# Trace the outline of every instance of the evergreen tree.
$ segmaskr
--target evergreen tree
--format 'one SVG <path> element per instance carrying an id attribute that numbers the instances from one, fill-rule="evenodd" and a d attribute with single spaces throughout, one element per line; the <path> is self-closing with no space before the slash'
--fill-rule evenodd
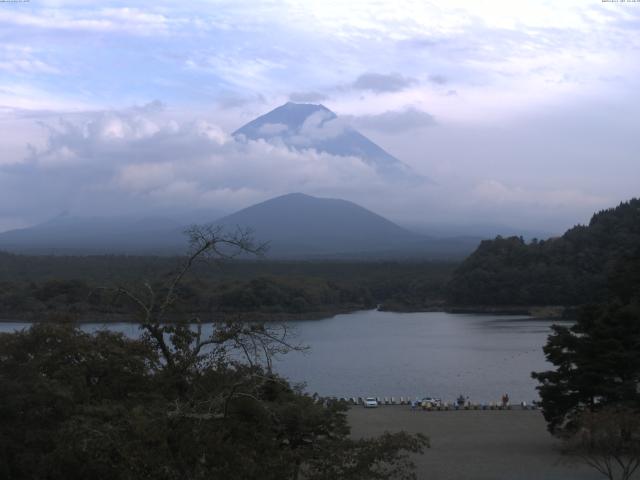
<path id="1" fill-rule="evenodd" d="M 576 429 L 578 416 L 584 411 L 594 411 L 608 405 L 618 405 L 640 409 L 640 306 L 636 302 L 625 305 L 615 302 L 610 304 L 586 307 L 582 310 L 575 324 L 570 327 L 555 325 L 544 350 L 547 359 L 555 366 L 555 370 L 531 374 L 542 384 L 538 388 L 542 401 L 543 412 L 551 433 L 569 432 Z"/>

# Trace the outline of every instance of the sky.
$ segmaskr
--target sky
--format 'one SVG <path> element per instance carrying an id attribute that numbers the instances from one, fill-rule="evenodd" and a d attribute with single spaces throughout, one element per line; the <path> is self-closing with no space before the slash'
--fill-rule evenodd
<path id="1" fill-rule="evenodd" d="M 176 215 L 189 210 L 211 211 L 211 217 L 292 191 L 351 200 L 403 224 L 412 226 L 492 224 L 555 233 L 588 220 L 593 212 L 640 195 L 640 2 L 588 0 L 453 1 L 201 1 L 113 2 L 35 0 L 0 4 L 0 231 L 23 227 L 66 213 L 79 216 L 137 214 Z M 300 151 L 269 142 L 238 142 L 230 134 L 246 122 L 288 101 L 323 104 L 410 167 L 423 182 L 397 183 L 356 158 L 338 157 L 308 149 Z"/>

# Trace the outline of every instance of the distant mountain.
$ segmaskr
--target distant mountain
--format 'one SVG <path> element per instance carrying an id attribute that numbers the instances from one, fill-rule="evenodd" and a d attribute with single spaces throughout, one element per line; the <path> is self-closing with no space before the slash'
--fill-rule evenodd
<path id="1" fill-rule="evenodd" d="M 292 193 L 251 206 L 217 221 L 217 224 L 230 228 L 241 226 L 253 228 L 255 237 L 260 241 L 268 241 L 270 245 L 270 255 L 329 254 L 380 251 L 397 248 L 420 240 L 420 236 L 402 228 L 390 221 L 352 202 L 336 199 L 318 198 L 298 193 Z"/>
<path id="2" fill-rule="evenodd" d="M 288 102 L 246 124 L 232 134 L 237 138 L 244 138 L 254 140 L 262 139 L 272 142 L 281 142 L 288 147 L 298 149 L 312 149 L 338 156 L 354 156 L 375 167 L 378 172 L 392 178 L 417 178 L 416 174 L 411 172 L 410 168 L 343 121 L 333 112 L 323 105 L 303 104 Z"/>
<path id="3" fill-rule="evenodd" d="M 242 210 L 219 220 L 215 223 L 229 229 L 238 226 L 251 227 L 257 241 L 269 241 L 269 257 L 320 257 L 401 258 L 405 257 L 458 258 L 470 253 L 480 240 L 464 238 L 436 240 L 408 231 L 383 217 L 351 202 L 338 199 L 318 198 L 299 193 L 293 193 L 265 201 Z"/>
<path id="4" fill-rule="evenodd" d="M 180 222 L 170 218 L 134 216 L 114 217 L 79 217 L 63 215 L 31 227 L 0 233 L 0 249 L 20 253 L 47 254 L 89 254 L 112 253 L 139 253 L 158 254 L 173 253 L 185 248 L 185 238 L 182 232 L 183 228 Z"/>
<path id="5" fill-rule="evenodd" d="M 612 285 L 620 282 L 621 274 L 631 266 L 640 264 L 640 199 L 633 199 L 617 206 L 594 214 L 588 225 L 577 225 L 558 237 L 527 242 L 521 237 L 500 237 L 482 242 L 474 253 L 467 258 L 455 272 L 449 287 L 449 302 L 458 305 L 575 305 L 606 300 Z"/>
<path id="6" fill-rule="evenodd" d="M 481 240 L 476 237 L 433 238 L 412 232 L 354 203 L 338 199 L 318 198 L 298 193 L 294 193 L 271 199 L 249 207 L 215 221 L 202 222 L 222 226 L 229 232 L 239 228 L 252 228 L 256 242 L 269 242 L 268 258 L 291 258 L 398 259 L 408 258 L 459 259 L 470 253 Z M 170 255 L 183 253 L 188 245 L 183 232 L 193 221 L 185 217 L 181 219 L 156 217 L 83 217 L 62 216 L 32 227 L 0 233 L 0 250 L 31 254 L 98 254 L 111 253 Z"/>

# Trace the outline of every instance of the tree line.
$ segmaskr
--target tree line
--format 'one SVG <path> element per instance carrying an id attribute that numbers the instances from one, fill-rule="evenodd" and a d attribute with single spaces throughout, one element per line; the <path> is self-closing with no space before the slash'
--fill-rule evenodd
<path id="1" fill-rule="evenodd" d="M 615 277 L 637 255 L 640 244 L 640 199 L 633 199 L 618 206 L 594 214 L 588 225 L 573 227 L 560 237 L 546 240 L 533 240 L 527 244 L 522 237 L 497 238 L 493 240 L 483 241 L 475 252 L 456 269 L 447 287 L 447 302 L 458 305 L 580 305 L 595 301 L 606 301 L 610 282 L 616 282 Z"/>
<path id="2" fill-rule="evenodd" d="M 400 310 L 424 308 L 442 303 L 445 295 L 444 288 L 455 265 L 450 263 L 366 262 L 259 262 L 236 261 L 221 263 L 214 268 L 204 263 L 193 264 L 193 275 L 180 284 L 177 301 L 172 304 L 172 314 L 200 314 L 203 318 L 245 313 L 279 316 L 305 314 L 317 315 L 372 308 L 380 304 Z M 0 295 L 0 318 L 33 319 L 58 318 L 62 315 L 79 320 L 117 318 L 130 313 L 129 299 L 116 296 L 104 286 L 129 285 L 147 277 L 149 284 L 161 289 L 167 271 L 173 271 L 180 262 L 180 258 L 144 257 L 40 257 L 0 254 Z"/>

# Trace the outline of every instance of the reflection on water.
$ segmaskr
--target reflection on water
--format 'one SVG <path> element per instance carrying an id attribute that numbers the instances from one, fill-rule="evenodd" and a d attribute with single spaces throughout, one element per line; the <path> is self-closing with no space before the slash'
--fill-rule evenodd
<path id="1" fill-rule="evenodd" d="M 506 392 L 514 402 L 536 399 L 535 383 L 530 377 L 531 371 L 549 368 L 542 351 L 552 321 L 516 316 L 449 314 L 440 312 L 404 313 L 362 311 L 321 320 L 288 322 L 288 326 L 293 327 L 297 341 L 311 347 L 308 353 L 293 352 L 278 358 L 275 364 L 276 370 L 294 382 L 306 382 L 308 391 L 337 396 L 419 396 L 432 395 L 451 400 L 462 394 L 480 402 L 496 401 Z M 129 336 L 139 335 L 138 325 L 119 323 L 106 326 Z M 0 323 L 0 331 L 10 331 L 26 327 L 25 323 Z M 103 325 L 89 324 L 82 327 L 89 331 L 100 329 Z"/>

